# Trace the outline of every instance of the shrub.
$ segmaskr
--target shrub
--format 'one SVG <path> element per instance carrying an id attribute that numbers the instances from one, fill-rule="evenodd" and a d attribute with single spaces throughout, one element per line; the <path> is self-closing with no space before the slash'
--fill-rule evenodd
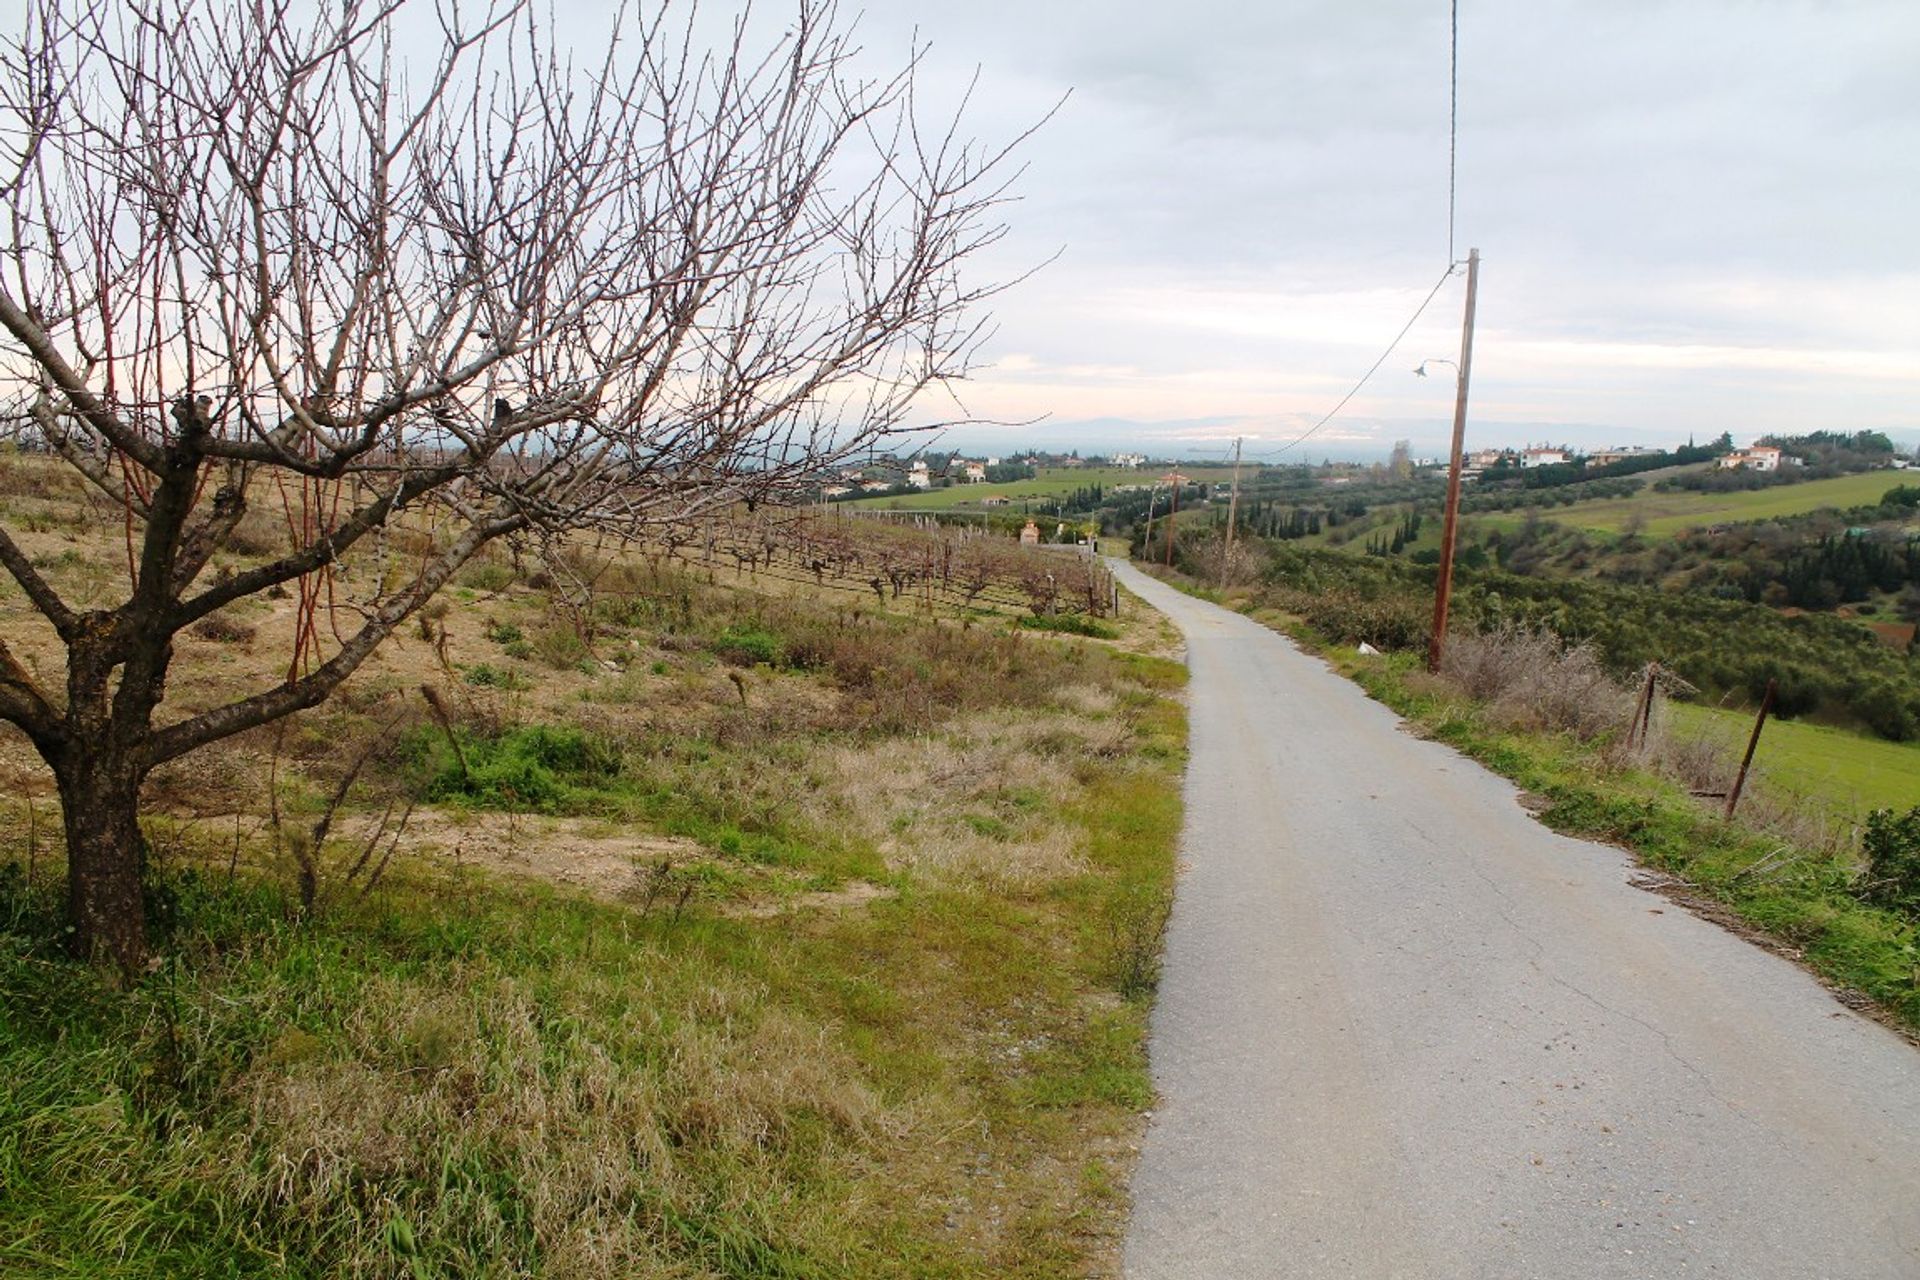
<path id="1" fill-rule="evenodd" d="M 513 729 L 495 738 L 466 741 L 457 756 L 442 738 L 422 734 L 415 749 L 427 764 L 426 794 L 430 800 L 464 799 L 489 808 L 552 811 L 617 777 L 621 764 L 619 752 L 606 742 L 575 729 L 535 725 Z"/>
<path id="2" fill-rule="evenodd" d="M 1489 703 L 1498 717 L 1516 727 L 1569 732 L 1583 739 L 1592 739 L 1622 726 L 1631 704 L 1631 692 L 1608 674 L 1591 645 L 1569 644 L 1550 632 L 1503 626 L 1482 633 L 1452 636 L 1444 651 L 1441 673 L 1469 696 Z"/>
<path id="3" fill-rule="evenodd" d="M 713 640 L 710 649 L 723 661 L 735 666 L 782 665 L 785 659 L 785 647 L 779 637 L 758 624 L 731 625 Z"/>
<path id="4" fill-rule="evenodd" d="M 1898 816 L 1890 809 L 1875 810 L 1869 814 L 1862 844 L 1867 864 L 1859 886 L 1861 895 L 1871 902 L 1913 913 L 1920 909 L 1920 806 Z"/>
<path id="5" fill-rule="evenodd" d="M 525 690 L 530 687 L 525 679 L 511 671 L 503 671 L 486 664 L 477 664 L 465 670 L 464 677 L 467 684 L 509 691 Z"/>
<path id="6" fill-rule="evenodd" d="M 1424 648 L 1430 635 L 1430 620 L 1425 604 L 1410 598 L 1391 596 L 1368 596 L 1352 590 L 1311 591 L 1291 590 L 1276 593 L 1276 603 L 1283 609 L 1298 614 L 1317 631 L 1335 641 L 1350 643 L 1365 642 L 1384 650 L 1404 650 Z"/>
<path id="7" fill-rule="evenodd" d="M 578 667 L 592 656 L 586 640 L 575 626 L 563 618 L 556 617 L 550 619 L 538 629 L 530 639 L 508 644 L 507 651 L 514 656 L 526 656 L 529 652 L 551 667 L 562 670 Z"/>
<path id="8" fill-rule="evenodd" d="M 478 560 L 471 562 L 458 573 L 455 580 L 460 585 L 480 592 L 499 593 L 514 584 L 516 575 L 511 565 L 493 560 Z"/>

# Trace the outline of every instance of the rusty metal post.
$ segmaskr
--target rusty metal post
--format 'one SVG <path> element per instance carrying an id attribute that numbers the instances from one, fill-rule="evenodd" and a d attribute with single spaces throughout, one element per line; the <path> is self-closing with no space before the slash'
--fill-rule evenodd
<path id="1" fill-rule="evenodd" d="M 1479 258 L 1477 248 L 1469 254 L 1462 345 L 1458 373 L 1447 500 L 1443 529 L 1432 630 L 1428 658 L 1428 671 L 1437 673 L 1440 667 L 1449 612 L 1462 477 L 1464 432 L 1468 400 Z"/>
<path id="2" fill-rule="evenodd" d="M 1725 819 L 1730 820 L 1733 816 L 1741 795 L 1756 748 L 1776 695 L 1776 681 L 1770 678 L 1737 776 L 1728 798 L 1724 814 Z"/>

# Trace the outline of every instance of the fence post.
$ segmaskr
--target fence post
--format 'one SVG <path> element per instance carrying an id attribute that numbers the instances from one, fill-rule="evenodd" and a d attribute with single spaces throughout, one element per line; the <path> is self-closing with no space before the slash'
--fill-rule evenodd
<path id="1" fill-rule="evenodd" d="M 1737 777 L 1728 798 L 1724 817 L 1730 821 L 1738 804 L 1761 733 L 1775 699 L 1776 691 L 1776 681 L 1770 677 Z"/>
<path id="2" fill-rule="evenodd" d="M 1647 743 L 1653 698 L 1659 666 L 1658 662 L 1650 662 L 1647 667 L 1642 690 L 1629 729 L 1628 748 L 1644 753 Z"/>

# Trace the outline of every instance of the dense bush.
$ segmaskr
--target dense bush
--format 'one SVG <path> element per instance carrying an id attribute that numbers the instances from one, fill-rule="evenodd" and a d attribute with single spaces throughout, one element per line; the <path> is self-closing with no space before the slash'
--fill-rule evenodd
<path id="1" fill-rule="evenodd" d="M 549 812 L 562 808 L 576 792 L 601 785 L 618 775 L 621 764 L 619 752 L 611 745 L 574 728 L 533 725 L 511 729 L 493 738 L 462 738 L 458 749 L 427 727 L 416 731 L 408 749 L 424 779 L 426 798 L 433 800 L 463 800 L 490 808 Z"/>
<path id="2" fill-rule="evenodd" d="M 760 626 L 752 624 L 736 624 L 726 628 L 711 644 L 712 651 L 725 662 L 735 666 L 782 665 L 786 659 L 784 648 L 778 636 Z"/>
<path id="3" fill-rule="evenodd" d="M 1861 894 L 1870 901 L 1909 912 L 1920 910 L 1920 806 L 1898 816 L 1889 809 L 1875 810 L 1869 816 L 1861 844 L 1868 864 L 1861 883 Z"/>

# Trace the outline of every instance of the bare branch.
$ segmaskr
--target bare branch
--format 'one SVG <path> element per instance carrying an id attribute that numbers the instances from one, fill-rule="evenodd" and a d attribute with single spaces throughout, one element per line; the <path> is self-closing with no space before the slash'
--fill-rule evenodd
<path id="1" fill-rule="evenodd" d="M 5 526 L 0 526 L 0 562 L 20 586 L 31 602 L 64 638 L 71 634 L 77 623 L 77 616 L 32 564 L 27 556 L 6 531 Z"/>

